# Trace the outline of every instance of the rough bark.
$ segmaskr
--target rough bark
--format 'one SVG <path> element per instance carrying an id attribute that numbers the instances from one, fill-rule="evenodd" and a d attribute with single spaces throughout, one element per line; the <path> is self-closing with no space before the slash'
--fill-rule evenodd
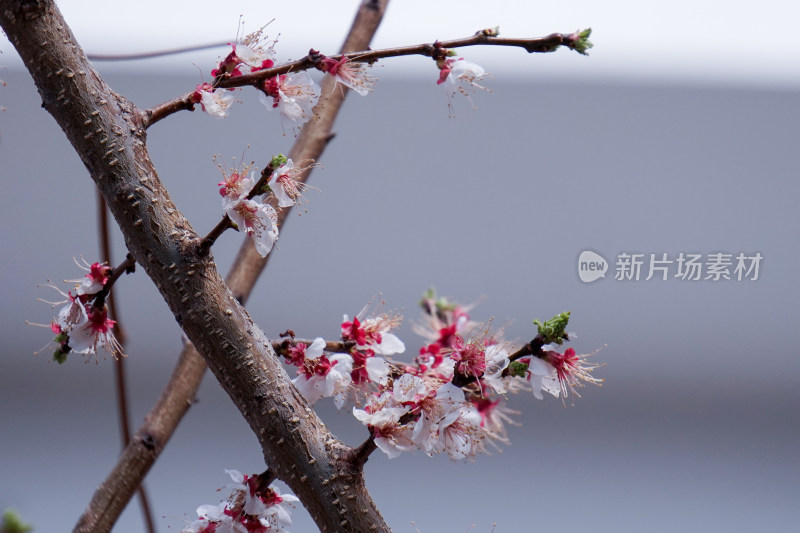
<path id="1" fill-rule="evenodd" d="M 332 435 L 292 385 L 271 348 L 269 340 L 227 288 L 217 270 L 212 256 L 198 253 L 198 236 L 171 200 L 152 164 L 147 149 L 143 114 L 133 104 L 111 90 L 92 67 L 52 1 L 0 1 L 0 23 L 34 79 L 42 99 L 42 106 L 53 115 L 84 163 L 123 232 L 129 251 L 152 279 L 184 331 L 251 426 L 260 441 L 267 464 L 294 491 L 322 531 L 390 531 L 365 489 L 362 471 L 351 463 L 352 450 Z"/>

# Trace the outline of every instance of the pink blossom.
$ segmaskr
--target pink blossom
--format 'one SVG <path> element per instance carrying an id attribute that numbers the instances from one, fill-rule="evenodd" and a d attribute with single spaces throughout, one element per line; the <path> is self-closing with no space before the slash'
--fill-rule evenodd
<path id="1" fill-rule="evenodd" d="M 355 91 L 363 97 L 371 91 L 376 79 L 368 74 L 364 64 L 350 61 L 345 55 L 341 59 L 337 60 L 330 58 L 323 59 L 319 69 L 328 73 L 336 79 L 336 81 Z"/>
<path id="2" fill-rule="evenodd" d="M 353 408 L 353 416 L 371 429 L 376 445 L 390 458 L 395 458 L 405 451 L 412 451 L 416 448 L 412 438 L 412 426 L 400 423 L 402 417 L 409 412 L 409 407 L 401 405 L 394 400 L 392 393 L 387 392 L 379 397 L 373 397 L 364 409 Z"/>
<path id="3" fill-rule="evenodd" d="M 88 320 L 84 323 L 78 325 L 69 330 L 70 346 L 74 352 L 86 354 L 95 354 L 98 347 L 102 347 L 115 356 L 122 352 L 122 348 L 112 332 L 116 322 L 107 317 L 108 308 L 98 309 L 89 306 L 86 311 Z"/>
<path id="4" fill-rule="evenodd" d="M 462 376 L 467 377 L 479 378 L 484 374 L 486 366 L 485 355 L 485 349 L 482 339 L 473 339 L 466 343 L 458 336 L 451 357 L 456 362 L 455 369 L 456 373 Z"/>
<path id="5" fill-rule="evenodd" d="M 313 108 L 316 104 L 320 94 L 320 88 L 305 71 L 298 73 L 276 76 L 264 81 L 264 92 L 259 95 L 261 102 L 270 110 L 276 108 L 280 111 L 282 121 L 284 124 L 288 123 L 292 126 L 301 126 L 310 119 L 313 113 Z"/>
<path id="6" fill-rule="evenodd" d="M 229 484 L 229 488 L 236 490 L 241 491 L 245 494 L 245 501 L 243 509 L 245 513 L 252 515 L 257 515 L 263 513 L 266 509 L 266 505 L 258 491 L 258 480 L 256 476 L 244 475 L 237 470 L 224 470 L 231 478 L 233 483 Z"/>
<path id="7" fill-rule="evenodd" d="M 405 345 L 399 338 L 389 331 L 400 326 L 401 320 L 400 316 L 392 316 L 387 314 L 383 314 L 378 316 L 365 319 L 363 323 L 363 327 L 365 334 L 365 342 L 358 346 L 363 347 L 367 346 L 377 354 L 387 356 L 405 352 Z"/>
<path id="8" fill-rule="evenodd" d="M 92 295 L 98 293 L 106 284 L 113 270 L 110 266 L 97 262 L 92 264 L 87 267 L 82 266 L 76 262 L 79 267 L 89 271 L 80 282 L 76 290 L 78 295 Z"/>
<path id="9" fill-rule="evenodd" d="M 299 500 L 291 494 L 280 494 L 274 486 L 261 490 L 258 485 L 259 481 L 257 475 L 244 475 L 236 470 L 225 470 L 234 482 L 229 487 L 233 489 L 229 497 L 218 505 L 203 505 L 197 508 L 198 519 L 183 529 L 182 533 L 269 533 L 286 532 L 285 528 L 291 525 L 291 510 Z"/>
<path id="10" fill-rule="evenodd" d="M 503 371 L 507 368 L 510 363 L 509 355 L 505 348 L 500 344 L 492 344 L 486 348 L 484 355 L 486 367 L 483 375 L 481 381 L 492 388 L 495 393 L 502 394 L 508 391 L 508 387 L 507 382 L 514 378 L 510 376 L 503 376 Z"/>
<path id="11" fill-rule="evenodd" d="M 61 332 L 69 334 L 74 329 L 79 326 L 86 324 L 89 320 L 85 306 L 77 296 L 72 296 L 70 291 L 68 294 L 60 293 L 68 298 L 68 303 L 59 312 L 55 320 L 60 328 Z"/>
<path id="12" fill-rule="evenodd" d="M 253 174 L 249 176 L 243 173 L 233 171 L 226 177 L 223 172 L 224 180 L 218 183 L 220 187 L 219 192 L 222 197 L 222 203 L 224 209 L 231 206 L 247 196 L 250 192 L 255 184 L 255 180 Z"/>
<path id="13" fill-rule="evenodd" d="M 278 206 L 283 208 L 290 207 L 299 202 L 306 187 L 299 179 L 302 169 L 295 167 L 292 160 L 288 158 L 287 162 L 274 171 L 269 180 L 269 185 L 278 202 Z"/>
<path id="14" fill-rule="evenodd" d="M 466 401 L 462 389 L 450 383 L 444 383 L 437 389 L 435 397 L 430 397 L 419 404 L 421 415 L 414 428 L 413 439 L 417 446 L 427 454 L 431 455 L 445 451 L 454 459 L 459 459 L 474 454 L 472 446 L 473 438 L 480 434 L 480 424 L 481 418 L 474 406 Z"/>
<path id="15" fill-rule="evenodd" d="M 226 118 L 234 99 L 232 92 L 221 88 L 214 89 L 208 82 L 197 86 L 196 90 L 192 96 L 192 102 L 201 104 L 202 109 L 211 116 L 217 118 Z"/>
<path id="16" fill-rule="evenodd" d="M 440 76 L 437 83 L 445 86 L 447 91 L 448 101 L 451 101 L 453 96 L 457 93 L 464 95 L 474 107 L 476 107 L 471 99 L 471 95 L 477 90 L 483 90 L 488 91 L 490 90 L 479 83 L 488 75 L 484 69 L 477 64 L 467 61 L 462 58 L 454 59 L 452 58 L 445 61 L 446 66 L 440 69 Z"/>
<path id="17" fill-rule="evenodd" d="M 548 363 L 536 357 L 531 357 L 528 366 L 528 379 L 530 382 L 534 396 L 539 400 L 543 399 L 542 391 L 547 392 L 558 398 L 560 391 L 556 371 L 554 367 Z"/>
<path id="18" fill-rule="evenodd" d="M 254 200 L 242 199 L 227 206 L 225 212 L 238 227 L 253 239 L 257 251 L 263 258 L 269 253 L 278 237 L 277 214 L 271 206 Z"/>
<path id="19" fill-rule="evenodd" d="M 354 342 L 358 345 L 366 345 L 366 332 L 359 321 L 358 317 L 354 317 L 353 321 L 349 321 L 347 315 L 344 315 L 344 322 L 341 324 L 342 336 L 343 341 L 349 341 Z"/>
<path id="20" fill-rule="evenodd" d="M 463 403 L 447 413 L 438 425 L 439 440 L 437 444 L 438 448 L 447 453 L 451 459 L 457 460 L 472 456 L 476 454 L 475 441 L 480 434 L 481 417 L 476 408 L 469 404 Z"/>
<path id="21" fill-rule="evenodd" d="M 217 68 L 211 71 L 212 76 L 216 77 L 221 76 L 237 77 L 246 72 L 253 72 L 274 66 L 274 47 L 275 41 L 270 41 L 267 36 L 263 34 L 265 26 L 247 36 L 239 42 L 229 43 L 232 47 L 232 51 L 222 60 Z"/>
<path id="22" fill-rule="evenodd" d="M 369 349 L 363 350 L 353 349 L 350 353 L 353 361 L 353 365 L 351 373 L 352 384 L 365 386 L 372 383 L 384 385 L 388 380 L 390 369 L 388 364 L 383 358 L 375 356 L 375 353 Z"/>
<path id="23" fill-rule="evenodd" d="M 351 382 L 351 375 L 353 363 L 352 357 L 346 354 L 334 354 L 329 357 L 324 354 L 325 341 L 321 338 L 316 338 L 309 347 L 302 346 L 302 361 L 298 344 L 292 352 L 292 358 L 291 363 L 299 367 L 298 375 L 292 382 L 309 403 L 314 403 L 324 397 L 334 397 L 334 402 L 338 409 L 344 404 Z"/>
<path id="24" fill-rule="evenodd" d="M 603 380 L 595 377 L 590 373 L 595 369 L 603 365 L 597 364 L 589 364 L 584 359 L 589 355 L 578 355 L 573 348 L 567 348 L 563 354 L 553 350 L 545 351 L 544 360 L 553 367 L 558 381 L 559 387 L 564 397 L 570 392 L 579 397 L 576 389 L 582 387 L 584 382 L 600 385 Z"/>

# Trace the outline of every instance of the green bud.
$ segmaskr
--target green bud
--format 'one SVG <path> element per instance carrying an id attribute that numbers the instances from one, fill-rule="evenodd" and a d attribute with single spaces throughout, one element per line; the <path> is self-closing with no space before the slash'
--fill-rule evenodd
<path id="1" fill-rule="evenodd" d="M 435 289 L 431 287 L 423 293 L 422 298 L 419 304 L 423 304 L 425 300 L 435 300 L 436 298 L 436 293 Z"/>
<path id="2" fill-rule="evenodd" d="M 282 154 L 278 154 L 271 159 L 270 165 L 273 169 L 277 169 L 288 162 L 288 159 Z"/>
<path id="3" fill-rule="evenodd" d="M 53 360 L 59 364 L 63 364 L 66 361 L 68 353 L 68 352 L 63 351 L 60 347 L 53 352 Z"/>
<path id="4" fill-rule="evenodd" d="M 4 511 L 2 518 L 2 523 L 0 523 L 0 533 L 26 533 L 33 530 L 33 526 L 24 523 L 18 514 L 13 509 L 8 509 Z"/>
<path id="5" fill-rule="evenodd" d="M 573 36 L 574 40 L 570 47 L 574 50 L 583 55 L 588 55 L 588 50 L 593 47 L 593 43 L 589 39 L 591 32 L 591 28 L 587 28 L 587 29 L 577 32 Z"/>
<path id="6" fill-rule="evenodd" d="M 519 377 L 526 378 L 529 365 L 523 362 L 519 361 L 513 361 L 508 365 L 507 369 L 510 376 L 515 377 Z"/>
<path id="7" fill-rule="evenodd" d="M 456 308 L 456 304 L 448 301 L 445 297 L 441 297 L 436 300 L 436 307 L 438 311 L 451 311 Z"/>
<path id="8" fill-rule="evenodd" d="M 539 336 L 541 336 L 545 344 L 554 343 L 560 345 L 566 338 L 566 334 L 565 329 L 568 323 L 570 315 L 569 311 L 557 315 L 551 319 L 543 323 L 537 319 L 532 322 L 537 326 Z"/>

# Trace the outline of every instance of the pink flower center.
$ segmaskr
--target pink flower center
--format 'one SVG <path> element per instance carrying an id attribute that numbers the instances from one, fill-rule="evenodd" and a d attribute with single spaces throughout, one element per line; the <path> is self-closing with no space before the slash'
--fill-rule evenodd
<path id="1" fill-rule="evenodd" d="M 580 359 L 573 348 L 568 348 L 563 354 L 553 351 L 546 352 L 546 361 L 552 365 L 556 370 L 559 381 L 565 381 L 572 373 L 579 363 Z"/>
<path id="2" fill-rule="evenodd" d="M 113 320 L 107 318 L 107 309 L 100 310 L 102 311 L 90 310 L 88 313 L 89 325 L 93 333 L 98 334 L 105 334 L 112 330 L 116 322 Z"/>
<path id="3" fill-rule="evenodd" d="M 221 196 L 237 196 L 241 191 L 241 182 L 245 177 L 240 175 L 237 171 L 232 173 L 222 181 L 217 184 L 222 187 L 218 190 Z"/>
<path id="4" fill-rule="evenodd" d="M 262 230 L 266 229 L 265 224 L 261 221 L 257 215 L 258 211 L 258 207 L 250 207 L 243 203 L 241 203 L 234 208 L 242 218 L 245 225 L 244 229 L 246 233 L 253 235 L 257 237 L 260 236 Z"/>
<path id="5" fill-rule="evenodd" d="M 465 376 L 470 376 L 479 377 L 483 375 L 486 369 L 485 354 L 485 348 L 476 342 L 470 342 L 463 346 L 456 349 L 451 357 L 457 362 L 456 368 L 457 372 Z"/>
<path id="6" fill-rule="evenodd" d="M 335 361 L 331 362 L 324 354 L 318 358 L 314 359 L 305 359 L 301 368 L 300 366 L 299 372 L 305 375 L 306 379 L 309 379 L 315 375 L 322 376 L 322 377 L 327 376 L 330 371 L 339 361 Z"/>
<path id="7" fill-rule="evenodd" d="M 351 356 L 353 359 L 353 365 L 351 375 L 352 382 L 356 384 L 364 383 L 369 381 L 369 375 L 366 366 L 367 359 L 374 356 L 374 351 L 368 349 L 363 351 L 355 350 L 351 350 Z"/>
<path id="8" fill-rule="evenodd" d="M 342 330 L 342 337 L 344 341 L 350 341 L 354 342 L 358 345 L 365 345 L 367 335 L 365 329 L 361 327 L 361 324 L 357 317 L 354 317 L 353 321 L 344 322 L 341 326 Z"/>

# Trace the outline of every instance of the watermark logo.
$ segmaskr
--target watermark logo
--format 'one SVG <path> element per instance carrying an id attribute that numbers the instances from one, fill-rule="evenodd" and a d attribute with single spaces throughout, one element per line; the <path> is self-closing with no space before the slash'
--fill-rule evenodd
<path id="1" fill-rule="evenodd" d="M 672 279 L 683 281 L 711 281 L 715 282 L 728 281 L 755 281 L 759 279 L 763 257 L 760 252 L 748 253 L 743 252 L 733 253 L 722 252 L 702 253 L 680 252 L 676 254 L 656 253 L 619 252 L 615 259 L 613 280 L 618 281 L 649 281 L 653 279 L 660 281 Z M 578 256 L 578 276 L 583 283 L 590 283 L 604 277 L 610 268 L 609 262 L 601 255 L 590 250 L 584 250 Z"/>
<path id="2" fill-rule="evenodd" d="M 578 274 L 581 281 L 585 283 L 590 283 L 604 277 L 608 269 L 608 263 L 605 258 L 597 253 L 590 250 L 583 250 L 578 257 Z"/>

